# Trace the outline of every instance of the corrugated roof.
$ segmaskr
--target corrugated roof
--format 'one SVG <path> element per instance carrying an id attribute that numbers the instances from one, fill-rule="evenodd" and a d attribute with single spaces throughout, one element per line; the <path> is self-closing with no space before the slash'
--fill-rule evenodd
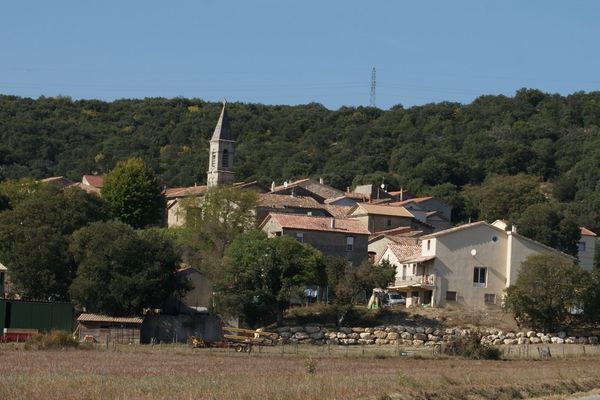
<path id="1" fill-rule="evenodd" d="M 303 230 L 322 231 L 344 233 L 360 234 L 369 235 L 369 232 L 358 220 L 303 215 L 284 213 L 269 213 L 261 225 L 263 226 L 271 219 L 275 220 L 282 228 Z M 332 227 L 332 219 L 334 222 L 334 227 Z"/>
<path id="2" fill-rule="evenodd" d="M 77 319 L 77 321 L 82 322 L 103 322 L 110 323 L 133 324 L 142 324 L 144 318 L 140 317 L 114 317 L 106 315 L 90 313 L 82 313 Z"/>
<path id="3" fill-rule="evenodd" d="M 580 227 L 580 232 L 581 236 L 597 236 L 594 232 L 584 227 Z"/>
<path id="4" fill-rule="evenodd" d="M 413 214 L 403 207 L 392 206 L 386 205 L 380 205 L 361 203 L 353 207 L 360 208 L 368 214 L 382 215 L 391 216 L 405 217 L 410 218 L 414 218 Z"/>

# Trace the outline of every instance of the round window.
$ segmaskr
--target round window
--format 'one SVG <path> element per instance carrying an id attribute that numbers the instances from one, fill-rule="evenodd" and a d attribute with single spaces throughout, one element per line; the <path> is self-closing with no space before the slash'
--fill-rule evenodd
<path id="1" fill-rule="evenodd" d="M 496 243 L 497 241 L 498 243 L 498 236 L 494 235 L 493 237 L 492 235 L 492 242 Z"/>

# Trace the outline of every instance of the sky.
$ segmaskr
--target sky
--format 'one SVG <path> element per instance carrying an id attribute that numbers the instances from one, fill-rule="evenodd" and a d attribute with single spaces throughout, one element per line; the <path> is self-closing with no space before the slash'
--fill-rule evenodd
<path id="1" fill-rule="evenodd" d="M 600 35 L 600 1 L 511 0 L 434 1 L 374 0 L 251 0 L 152 0 L 54 1 L 6 0 L 0 4 L 0 94 L 30 97 L 70 96 L 74 99 L 100 99 L 109 101 L 122 98 L 177 97 L 199 98 L 204 100 L 296 105 L 317 102 L 333 110 L 343 106 L 369 106 L 372 68 L 376 69 L 375 105 L 383 110 L 399 104 L 406 107 L 441 101 L 469 103 L 482 94 L 514 95 L 516 90 L 525 87 L 566 95 L 578 91 L 600 90 L 600 54 L 598 46 Z"/>

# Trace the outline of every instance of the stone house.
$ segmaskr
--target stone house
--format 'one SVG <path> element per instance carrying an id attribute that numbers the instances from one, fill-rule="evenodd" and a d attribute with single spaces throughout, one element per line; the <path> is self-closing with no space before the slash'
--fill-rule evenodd
<path id="1" fill-rule="evenodd" d="M 594 264 L 595 250 L 597 239 L 595 233 L 588 229 L 584 227 L 580 227 L 581 238 L 578 243 L 578 255 L 579 265 L 583 268 L 589 271 L 592 271 Z"/>
<path id="2" fill-rule="evenodd" d="M 302 243 L 309 244 L 319 250 L 325 255 L 345 258 L 351 266 L 357 266 L 367 259 L 368 241 L 369 232 L 360 222 L 350 219 L 341 219 L 329 217 L 323 217 L 271 212 L 259 226 L 270 237 L 285 235 L 291 236 Z"/>
<path id="3" fill-rule="evenodd" d="M 403 207 L 398 207 L 394 206 L 377 204 L 359 203 L 354 206 L 348 213 L 348 217 L 360 221 L 371 233 L 375 233 L 391 229 L 402 227 L 410 227 L 414 230 L 419 230 L 428 233 L 434 232 L 432 226 L 416 218 L 410 211 Z"/>
<path id="4" fill-rule="evenodd" d="M 405 293 L 407 297 L 407 303 L 431 306 L 431 307 L 450 305 L 469 307 L 500 306 L 505 289 L 516 281 L 521 264 L 528 256 L 543 253 L 555 253 L 573 262 L 572 257 L 521 235 L 501 221 L 490 224 L 484 221 L 480 221 L 419 237 L 420 249 L 414 248 L 412 253 L 401 253 L 391 244 L 381 258 L 388 260 L 397 266 L 396 279 L 390 289 Z"/>

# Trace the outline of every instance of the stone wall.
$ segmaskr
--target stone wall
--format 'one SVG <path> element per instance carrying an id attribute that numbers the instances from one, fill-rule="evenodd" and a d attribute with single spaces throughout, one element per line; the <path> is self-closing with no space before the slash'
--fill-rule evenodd
<path id="1" fill-rule="evenodd" d="M 337 345 L 384 345 L 388 344 L 419 347 L 424 346 L 434 346 L 440 343 L 447 343 L 470 334 L 472 330 L 460 328 L 436 328 L 420 326 L 404 326 L 398 325 L 361 328 L 363 327 L 346 327 L 336 328 L 332 326 L 312 325 L 304 326 L 285 326 L 276 329 L 280 340 L 285 343 L 313 344 L 318 345 L 330 344 Z M 481 330 L 483 343 L 497 345 L 516 345 L 545 343 L 570 344 L 588 344 L 595 345 L 599 343 L 600 331 L 591 331 L 588 336 L 569 336 L 566 332 L 544 333 L 532 331 L 522 332 L 505 332 L 495 329 L 488 328 Z"/>

